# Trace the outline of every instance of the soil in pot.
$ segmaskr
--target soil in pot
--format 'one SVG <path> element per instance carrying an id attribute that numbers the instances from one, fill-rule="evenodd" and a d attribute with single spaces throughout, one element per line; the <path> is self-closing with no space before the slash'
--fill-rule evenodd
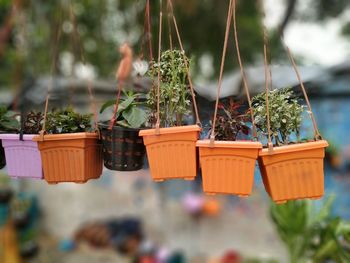
<path id="1" fill-rule="evenodd" d="M 146 151 L 146 149 L 143 142 L 143 138 L 139 136 L 140 129 L 127 128 L 116 126 L 114 126 L 112 130 L 109 129 L 109 125 L 105 123 L 98 124 L 99 125 L 102 142 L 104 163 L 105 167 L 111 170 L 122 171 L 134 171 L 142 169 L 144 164 L 144 158 Z"/>
<path id="2" fill-rule="evenodd" d="M 201 128 L 196 125 L 192 125 L 188 126 L 183 126 L 167 128 L 160 128 L 158 135 L 156 129 L 143 130 L 139 132 L 141 137 L 142 135 L 146 149 L 151 175 L 154 181 L 160 182 L 165 180 L 174 179 L 194 180 L 197 174 L 198 165 L 196 143 L 198 139 Z"/>
<path id="3" fill-rule="evenodd" d="M 42 142 L 39 135 L 33 139 L 38 142 L 38 143 L 41 154 L 44 173 L 44 178 L 48 183 L 53 184 L 61 182 L 70 182 L 83 183 L 91 179 L 99 178 L 102 173 L 102 147 L 98 139 L 98 134 L 94 133 L 71 133 L 69 134 L 64 134 L 44 135 L 44 139 Z"/>
<path id="4" fill-rule="evenodd" d="M 266 191 L 276 203 L 284 203 L 289 200 L 306 199 L 320 199 L 324 194 L 324 163 L 325 149 L 328 145 L 327 141 L 321 140 L 320 141 L 310 142 L 291 145 L 278 147 L 274 147 L 271 153 L 268 149 L 263 149 L 259 154 L 259 165 Z"/>
<path id="5" fill-rule="evenodd" d="M 212 146 L 209 140 L 201 140 L 197 142 L 199 150 L 200 163 L 203 181 L 203 191 L 208 194 L 232 194 L 244 197 L 251 195 L 254 179 L 254 174 L 255 166 L 259 151 L 262 147 L 261 143 L 257 142 L 241 141 L 215 141 Z"/>

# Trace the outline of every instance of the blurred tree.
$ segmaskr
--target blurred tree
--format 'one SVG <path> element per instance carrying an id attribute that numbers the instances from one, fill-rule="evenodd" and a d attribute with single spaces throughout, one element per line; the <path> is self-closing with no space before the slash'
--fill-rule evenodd
<path id="1" fill-rule="evenodd" d="M 72 1 L 68 0 L 51 1 L 37 0 L 28 1 L 26 5 L 21 8 L 16 8 L 16 12 L 11 11 L 14 5 L 10 0 L 0 0 L 0 11 L 1 17 L 11 16 L 14 21 L 14 26 L 9 32 L 10 37 L 1 41 L 6 44 L 6 51 L 0 65 L 0 71 L 7 70 L 14 70 L 16 61 L 15 57 L 22 47 L 21 55 L 24 59 L 19 61 L 27 71 L 35 75 L 48 74 L 52 63 L 54 72 L 68 76 L 73 75 L 75 67 L 71 66 L 83 63 L 82 52 L 87 63 L 92 64 L 98 77 L 111 77 L 118 57 L 116 47 L 127 40 L 137 52 L 141 50 L 140 46 L 143 29 L 145 1 L 135 0 Z M 228 5 L 228 1 L 217 1 L 180 0 L 174 1 L 175 11 L 186 50 L 196 61 L 206 54 L 213 60 L 212 66 L 218 65 L 220 60 Z M 242 48 L 243 57 L 252 62 L 261 48 L 261 39 L 257 11 L 253 0 L 239 2 L 239 21 L 240 35 L 245 44 Z M 159 1 L 151 1 L 152 32 L 155 52 L 158 33 L 159 13 Z M 168 31 L 165 15 L 164 24 L 164 31 L 163 49 L 169 48 Z M 0 75 L 0 85 L 9 84 L 8 72 Z M 227 62 L 227 67 L 231 68 L 236 66 L 235 56 Z M 56 45 L 58 35 L 61 35 L 58 47 L 59 51 L 55 56 L 53 52 Z M 233 40 L 230 48 L 231 54 L 234 54 Z M 174 29 L 172 30 L 174 44 L 176 39 Z M 1 19 L 1 24 L 5 24 L 5 19 Z M 164 12 L 166 13 L 166 4 L 164 4 Z"/>
<path id="2" fill-rule="evenodd" d="M 140 46 L 143 35 L 145 0 L 103 0 L 99 1 L 89 0 L 84 1 L 68 0 L 47 1 L 43 0 L 0 0 L 0 87 L 9 85 L 10 81 L 16 80 L 21 72 L 30 73 L 36 76 L 49 73 L 53 61 L 53 72 L 67 76 L 74 75 L 77 68 L 81 68 L 83 60 L 90 66 L 87 75 L 93 69 L 94 74 L 102 78 L 112 78 L 118 56 L 117 47 L 127 40 L 138 54 L 141 50 Z M 195 65 L 204 58 L 215 70 L 206 77 L 211 78 L 218 72 L 222 49 L 227 11 L 228 1 L 198 0 L 173 0 L 176 14 L 186 51 L 194 58 Z M 245 62 L 254 62 L 262 52 L 262 38 L 259 15 L 255 0 L 238 0 L 238 25 L 242 56 Z M 284 0 L 287 6 L 285 15 L 281 22 L 281 28 L 285 29 L 291 20 L 302 17 L 319 21 L 343 14 L 350 5 L 349 0 L 310 0 L 310 6 L 300 13 L 298 8 L 299 0 Z M 159 1 L 151 1 L 152 32 L 155 52 L 157 45 L 157 33 L 159 21 Z M 237 66 L 233 43 L 232 34 L 228 52 L 227 69 L 231 69 Z M 274 31 L 275 37 L 271 44 L 271 48 L 274 52 L 272 57 L 277 57 L 281 52 L 276 35 L 277 27 Z M 165 15 L 163 49 L 169 48 L 168 28 Z M 61 35 L 61 39 L 58 45 L 59 52 L 53 52 L 57 43 L 57 35 Z M 344 22 L 344 33 L 350 33 L 350 25 Z M 174 44 L 176 39 L 172 29 Z M 166 0 L 162 0 L 166 8 Z"/>

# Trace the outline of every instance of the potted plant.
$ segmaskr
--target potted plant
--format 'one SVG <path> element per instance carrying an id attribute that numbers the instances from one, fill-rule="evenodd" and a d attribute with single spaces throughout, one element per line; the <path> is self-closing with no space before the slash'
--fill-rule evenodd
<path id="1" fill-rule="evenodd" d="M 54 110 L 47 113 L 47 119 L 44 118 L 43 131 L 41 131 L 39 136 L 34 137 L 33 140 L 38 142 L 39 148 L 41 155 L 44 174 L 44 178 L 48 183 L 53 184 L 61 182 L 70 182 L 83 183 L 91 179 L 100 177 L 102 170 L 102 152 L 98 134 L 94 132 L 91 123 L 91 115 L 82 115 L 76 112 L 70 107 L 63 110 Z"/>
<path id="2" fill-rule="evenodd" d="M 248 126 L 249 118 L 247 113 L 242 112 L 242 106 L 230 99 L 228 105 L 219 104 L 219 111 L 216 119 L 214 132 L 215 136 L 215 141 L 207 140 L 200 140 L 196 143 L 199 148 L 200 163 L 201 167 L 203 182 L 203 192 L 210 194 L 234 194 L 244 197 L 251 195 L 254 179 L 254 175 L 255 165 L 259 151 L 262 147 L 261 143 L 247 140 L 251 137 L 250 127 Z"/>
<path id="3" fill-rule="evenodd" d="M 136 94 L 131 91 L 126 92 L 124 91 L 125 98 L 120 101 L 114 123 L 111 130 L 110 128 L 110 122 L 99 123 L 99 127 L 102 141 L 104 162 L 105 167 L 111 170 L 124 171 L 135 171 L 140 169 L 143 167 L 145 151 L 146 152 L 142 137 L 139 136 L 139 131 L 144 128 L 148 119 L 148 115 L 145 103 L 139 100 L 141 94 Z M 101 108 L 100 113 L 103 113 L 108 108 L 112 106 L 116 107 L 114 99 L 106 102 Z"/>
<path id="4" fill-rule="evenodd" d="M 2 142 L 2 138 L 3 134 L 15 132 L 18 132 L 20 126 L 18 121 L 16 118 L 17 114 L 13 111 L 9 111 L 5 106 L 0 106 L 0 169 L 2 169 L 6 164 L 5 152 L 3 146 Z"/>
<path id="5" fill-rule="evenodd" d="M 157 89 L 151 89 L 148 95 L 148 104 L 153 111 L 150 116 L 155 128 L 146 130 L 141 130 L 140 134 L 143 138 L 146 149 L 152 177 L 154 181 L 163 181 L 169 179 L 178 179 L 193 180 L 197 174 L 197 162 L 196 141 L 198 140 L 201 129 L 198 125 L 191 125 L 185 126 L 185 119 L 191 112 L 191 104 L 189 87 L 190 83 L 188 69 L 190 62 L 183 51 L 174 49 L 165 51 L 161 53 L 158 62 L 152 61 L 149 73 L 150 77 L 159 85 Z"/>
<path id="6" fill-rule="evenodd" d="M 302 199 L 307 198 L 314 199 L 318 199 L 322 197 L 324 193 L 324 173 L 323 160 L 325 156 L 325 149 L 328 145 L 327 141 L 323 140 L 302 140 L 300 134 L 300 129 L 302 122 L 302 115 L 304 108 L 299 102 L 294 93 L 289 87 L 285 89 L 269 91 L 266 97 L 266 93 L 260 94 L 253 98 L 253 107 L 256 114 L 255 119 L 256 124 L 262 135 L 269 137 L 270 145 L 259 152 L 259 164 L 265 188 L 273 200 L 277 203 L 284 203 L 289 200 Z M 266 107 L 268 98 L 268 112 Z M 295 139 L 292 139 L 291 135 L 295 135 Z"/>
<path id="7" fill-rule="evenodd" d="M 42 179 L 43 177 L 41 158 L 37 143 L 32 140 L 34 136 L 38 135 L 41 128 L 43 118 L 41 113 L 32 111 L 25 116 L 22 122 L 21 129 L 13 130 L 12 133 L 1 134 L 0 137 L 2 139 L 5 150 L 7 163 L 7 171 L 10 176 L 16 178 L 25 178 Z"/>
<path id="8" fill-rule="evenodd" d="M 237 33 L 236 16 L 236 2 L 231 0 L 229 4 L 222 59 L 218 84 L 218 88 L 214 116 L 209 140 L 201 140 L 196 143 L 199 148 L 200 162 L 203 180 L 203 191 L 209 194 L 233 194 L 244 197 L 251 195 L 254 179 L 255 164 L 258 157 L 259 150 L 262 148 L 262 144 L 251 139 L 256 139 L 256 131 L 254 119 L 254 112 L 251 107 L 251 102 L 248 84 L 241 59 Z M 234 25 L 234 34 L 235 46 L 242 79 L 242 83 L 246 94 L 248 108 L 248 112 L 244 114 L 240 109 L 241 105 L 233 103 L 231 99 L 227 108 L 219 104 L 220 95 L 223 77 L 223 72 L 225 64 L 226 53 L 232 18 Z M 250 137 L 250 129 L 248 124 L 250 118 L 252 132 Z"/>

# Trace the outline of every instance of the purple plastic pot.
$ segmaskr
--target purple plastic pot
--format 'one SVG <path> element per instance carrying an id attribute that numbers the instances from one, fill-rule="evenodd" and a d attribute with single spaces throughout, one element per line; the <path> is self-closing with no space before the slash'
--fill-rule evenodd
<path id="1" fill-rule="evenodd" d="M 43 179 L 43 172 L 40 151 L 39 151 L 37 142 L 32 141 L 32 138 L 37 135 L 23 135 L 23 141 L 21 141 L 18 134 L 0 134 L 0 139 L 2 140 L 2 144 L 5 150 L 5 154 L 7 166 L 7 170 L 8 174 L 12 177 L 19 178 L 24 178 Z"/>

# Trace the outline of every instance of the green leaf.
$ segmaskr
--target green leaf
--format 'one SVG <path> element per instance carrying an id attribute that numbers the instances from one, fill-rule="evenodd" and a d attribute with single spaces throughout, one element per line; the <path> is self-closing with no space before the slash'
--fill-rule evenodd
<path id="1" fill-rule="evenodd" d="M 127 108 L 134 102 L 135 98 L 136 97 L 127 97 L 127 99 L 121 101 L 118 107 L 118 111 L 119 115 L 121 111 L 125 110 Z M 109 100 L 101 106 L 100 113 L 102 113 L 108 108 L 115 105 L 116 101 L 117 100 Z"/>
<path id="2" fill-rule="evenodd" d="M 133 107 L 131 107 L 131 108 L 125 111 L 123 111 L 122 115 L 124 118 L 132 128 L 138 128 L 142 126 L 147 120 L 148 115 L 147 114 L 145 111 L 139 108 Z"/>

